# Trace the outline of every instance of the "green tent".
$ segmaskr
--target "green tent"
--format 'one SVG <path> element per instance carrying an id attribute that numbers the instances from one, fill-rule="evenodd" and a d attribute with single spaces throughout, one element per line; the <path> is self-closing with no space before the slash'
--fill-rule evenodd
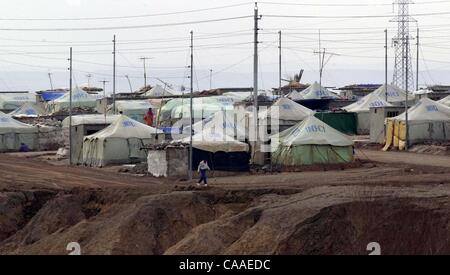
<path id="1" fill-rule="evenodd" d="M 272 163 L 276 165 L 287 166 L 295 166 L 319 164 L 331 164 L 348 163 L 353 161 L 353 141 L 347 136 L 336 130 L 315 117 L 310 115 L 310 117 L 291 128 L 279 134 L 272 137 Z"/>

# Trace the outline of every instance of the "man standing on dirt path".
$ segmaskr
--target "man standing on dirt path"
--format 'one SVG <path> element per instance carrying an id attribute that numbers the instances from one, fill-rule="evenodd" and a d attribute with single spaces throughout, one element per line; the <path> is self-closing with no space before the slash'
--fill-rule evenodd
<path id="1" fill-rule="evenodd" d="M 153 126 L 153 124 L 154 116 L 151 108 L 149 108 L 148 111 L 145 116 L 144 119 L 145 120 L 147 125 L 149 126 Z"/>
<path id="2" fill-rule="evenodd" d="M 210 169 L 206 160 L 202 160 L 199 164 L 198 169 L 199 174 L 200 172 L 200 179 L 197 184 L 199 187 L 201 183 L 204 182 L 204 185 L 202 186 L 206 187 L 208 186 L 207 181 L 207 174 L 206 174 L 209 169 L 210 171 Z"/>

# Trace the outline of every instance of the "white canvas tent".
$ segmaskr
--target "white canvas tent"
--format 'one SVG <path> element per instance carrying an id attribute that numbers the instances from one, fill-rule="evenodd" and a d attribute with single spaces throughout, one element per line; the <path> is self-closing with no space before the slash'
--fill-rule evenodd
<path id="1" fill-rule="evenodd" d="M 223 131 L 221 129 L 209 128 L 202 131 L 194 135 L 193 136 L 193 147 L 204 151 L 213 153 L 220 152 L 230 153 L 237 152 L 248 152 L 249 148 L 248 144 L 239 141 L 230 136 L 223 134 Z M 190 144 L 190 136 L 181 140 L 182 143 L 186 144 Z"/>
<path id="2" fill-rule="evenodd" d="M 392 104 L 401 105 L 405 106 L 404 105 L 406 98 L 406 92 L 400 88 L 396 86 L 387 84 L 389 85 L 383 85 L 372 93 L 383 99 L 386 99 L 386 92 L 387 94 L 387 99 L 386 101 Z M 414 100 L 414 97 L 411 94 L 410 98 L 410 102 Z M 386 89 L 387 86 L 387 91 Z"/>
<path id="3" fill-rule="evenodd" d="M 127 116 L 137 121 L 144 123 L 144 117 L 146 113 L 147 113 L 149 109 L 155 109 L 155 107 L 147 100 L 123 100 L 119 101 L 116 101 L 116 113 L 118 113 L 122 112 L 122 114 Z M 109 105 L 111 106 L 108 106 L 108 113 L 112 113 L 113 105 Z M 153 112 L 156 113 L 156 110 Z"/>
<path id="4" fill-rule="evenodd" d="M 163 97 L 167 97 L 180 95 L 180 93 L 178 93 L 170 89 L 164 88 L 159 85 L 155 85 L 153 88 L 145 93 L 144 96 L 149 97 L 157 97 L 155 98 Z"/>
<path id="5" fill-rule="evenodd" d="M 419 102 L 408 110 L 408 121 L 409 145 L 411 145 L 427 141 L 446 141 L 450 140 L 450 108 L 438 102 L 436 102 L 428 98 L 422 98 Z M 405 147 L 406 135 L 406 112 L 398 116 L 387 120 L 386 143 L 385 150 L 392 146 L 402 149 Z"/>
<path id="6" fill-rule="evenodd" d="M 76 115 L 72 116 L 72 126 L 76 126 L 90 124 L 94 125 L 95 124 L 110 124 L 117 120 L 120 116 L 118 115 L 111 115 L 109 114 L 105 116 L 104 114 L 87 114 L 83 115 Z M 69 124 L 70 118 L 68 117 L 63 120 L 62 125 L 65 128 L 69 127 Z"/>
<path id="7" fill-rule="evenodd" d="M 72 107 L 75 108 L 92 108 L 92 109 L 96 107 L 96 97 L 86 92 L 78 87 L 74 87 L 72 91 Z M 67 93 L 53 101 L 47 103 L 47 110 L 49 113 L 53 113 L 69 109 L 70 99 L 70 93 Z"/>
<path id="8" fill-rule="evenodd" d="M 0 152 L 13 151 L 18 151 L 22 142 L 25 144 L 32 150 L 36 150 L 38 147 L 38 128 L 18 121 L 9 116 L 10 115 L 0 114 Z"/>
<path id="9" fill-rule="evenodd" d="M 428 98 L 422 98 L 419 102 L 408 110 L 408 118 L 409 122 L 435 121 L 446 121 L 450 120 L 450 108 L 438 102 L 432 100 Z M 396 120 L 406 121 L 406 113 L 404 113 L 392 119 Z"/>
<path id="10" fill-rule="evenodd" d="M 37 117 L 45 114 L 44 110 L 34 103 L 25 103 L 25 104 L 8 114 L 10 115 L 10 116 L 19 118 L 28 117 Z"/>
<path id="11" fill-rule="evenodd" d="M 304 99 L 300 92 L 296 91 L 298 90 L 295 90 L 291 91 L 289 94 L 288 93 L 286 97 L 290 98 L 292 100 L 297 101 L 302 100 Z"/>
<path id="12" fill-rule="evenodd" d="M 320 86 L 320 84 L 316 82 L 314 82 L 314 83 L 300 93 L 301 97 L 305 100 L 318 99 L 326 99 L 333 98 L 331 99 L 338 98 L 338 96 L 337 95 L 325 88 Z"/>
<path id="13" fill-rule="evenodd" d="M 203 120 L 193 124 L 194 134 L 199 133 L 206 129 L 213 129 L 213 131 L 221 131 L 221 133 L 241 140 L 246 138 L 246 132 L 245 128 L 238 124 L 235 119 L 235 113 L 233 112 L 219 111 L 213 115 Z M 184 134 L 188 136 L 190 127 L 188 126 L 183 129 Z"/>
<path id="14" fill-rule="evenodd" d="M 83 143 L 83 165 L 102 167 L 111 164 L 124 164 L 145 161 L 147 157 L 146 152 L 143 148 L 149 145 L 164 142 L 164 135 L 162 131 L 129 118 L 126 116 L 122 115 L 108 127 L 92 135 L 85 137 Z"/>
<path id="15" fill-rule="evenodd" d="M 259 119 L 271 119 L 269 118 L 287 121 L 301 121 L 310 116 L 315 114 L 314 111 L 297 103 L 287 98 L 284 97 L 277 100 L 271 107 L 264 111 L 259 114 Z"/>
<path id="16" fill-rule="evenodd" d="M 312 116 L 311 116 L 293 127 L 279 134 L 272 137 L 273 154 L 272 155 L 272 163 L 284 166 L 293 166 L 319 164 L 331 164 L 352 162 L 353 158 L 353 141 L 347 136 L 336 130 L 322 121 Z"/>
<path id="17" fill-rule="evenodd" d="M 450 107 L 450 95 L 446 97 L 438 101 L 438 102 L 447 106 Z"/>
<path id="18" fill-rule="evenodd" d="M 0 93 L 0 110 L 8 111 L 12 111 L 22 106 L 23 104 L 28 103 L 35 103 L 36 101 L 35 95 L 30 93 Z"/>
<path id="19" fill-rule="evenodd" d="M 348 112 L 352 112 L 357 113 L 357 133 L 362 135 L 363 134 L 370 134 L 370 108 L 392 106 L 392 104 L 388 103 L 384 99 L 379 97 L 376 93 L 371 93 L 358 101 L 343 108 L 345 110 Z"/>
<path id="20" fill-rule="evenodd" d="M 414 95 L 423 96 L 423 95 L 427 95 L 432 93 L 434 92 L 430 89 L 420 89 L 418 90 L 413 92 Z"/>

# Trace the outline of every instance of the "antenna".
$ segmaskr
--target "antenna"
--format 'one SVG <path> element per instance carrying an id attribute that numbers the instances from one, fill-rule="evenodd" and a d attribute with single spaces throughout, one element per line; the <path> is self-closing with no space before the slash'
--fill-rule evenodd
<path id="1" fill-rule="evenodd" d="M 52 78 L 52 73 L 49 72 L 48 75 L 50 83 L 51 90 L 54 90 Z"/>

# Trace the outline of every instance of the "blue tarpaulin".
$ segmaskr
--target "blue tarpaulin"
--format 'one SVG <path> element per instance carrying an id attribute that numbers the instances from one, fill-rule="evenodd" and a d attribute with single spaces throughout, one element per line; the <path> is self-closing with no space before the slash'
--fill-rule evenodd
<path id="1" fill-rule="evenodd" d="M 43 92 L 41 95 L 43 100 L 46 101 L 51 101 L 56 99 L 64 95 L 66 93 L 62 92 Z"/>

